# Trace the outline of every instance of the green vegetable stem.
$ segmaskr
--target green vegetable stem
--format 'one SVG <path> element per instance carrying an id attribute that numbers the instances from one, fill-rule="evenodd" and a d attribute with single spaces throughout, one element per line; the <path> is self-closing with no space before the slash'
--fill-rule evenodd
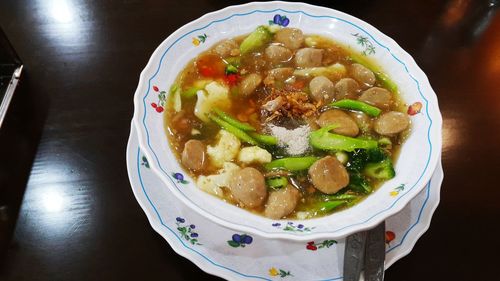
<path id="1" fill-rule="evenodd" d="M 288 182 L 287 178 L 285 177 L 277 177 L 275 178 L 270 178 L 266 179 L 266 184 L 271 188 L 276 190 L 281 188 L 287 186 Z"/>
<path id="2" fill-rule="evenodd" d="M 259 134 L 254 132 L 249 132 L 248 134 L 257 141 L 262 144 L 267 145 L 277 145 L 278 141 L 276 137 L 268 135 Z"/>
<path id="3" fill-rule="evenodd" d="M 319 213 L 327 213 L 343 205 L 348 203 L 347 201 L 343 200 L 339 200 L 335 201 L 331 201 L 321 202 L 315 203 L 312 207 L 313 210 Z"/>
<path id="4" fill-rule="evenodd" d="M 398 89 L 397 85 L 384 73 L 370 63 L 365 59 L 359 55 L 353 54 L 350 55 L 351 60 L 364 66 L 372 71 L 377 79 L 384 87 L 392 92 L 397 93 Z"/>
<path id="5" fill-rule="evenodd" d="M 371 140 L 353 138 L 331 133 L 329 131 L 337 127 L 337 125 L 330 125 L 314 131 L 310 134 L 310 143 L 314 148 L 324 150 L 329 150 L 346 151 L 350 152 L 356 149 L 370 149 L 379 147 L 377 141 Z"/>
<path id="6" fill-rule="evenodd" d="M 243 55 L 253 51 L 263 46 L 272 39 L 272 34 L 269 30 L 269 29 L 264 26 L 258 26 L 253 32 L 244 39 L 240 46 L 240 53 Z"/>
<path id="7" fill-rule="evenodd" d="M 290 171 L 300 171 L 309 169 L 310 166 L 320 158 L 312 156 L 308 156 L 306 157 L 293 157 L 278 159 L 264 165 L 264 166 L 266 170 L 279 169 L 284 169 Z"/>
<path id="8" fill-rule="evenodd" d="M 196 96 L 197 95 L 197 91 L 202 90 L 202 88 L 196 87 L 191 87 L 181 93 L 182 97 L 187 98 L 191 98 Z"/>
<path id="9" fill-rule="evenodd" d="M 220 118 L 212 114 L 209 114 L 209 118 L 222 128 L 234 135 L 241 140 L 248 143 L 253 145 L 257 145 L 257 142 L 244 131 L 234 126 Z"/>
<path id="10" fill-rule="evenodd" d="M 334 102 L 330 103 L 330 107 L 331 106 L 344 109 L 354 110 L 357 111 L 361 111 L 365 113 L 370 116 L 375 117 L 379 116 L 381 112 L 382 111 L 378 108 L 368 104 L 360 101 L 348 99 L 344 99 Z"/>
<path id="11" fill-rule="evenodd" d="M 230 115 L 219 109 L 215 109 L 213 110 L 218 116 L 218 117 L 226 122 L 239 129 L 245 131 L 255 131 L 256 129 L 249 124 L 247 123 L 243 123 L 232 117 Z"/>

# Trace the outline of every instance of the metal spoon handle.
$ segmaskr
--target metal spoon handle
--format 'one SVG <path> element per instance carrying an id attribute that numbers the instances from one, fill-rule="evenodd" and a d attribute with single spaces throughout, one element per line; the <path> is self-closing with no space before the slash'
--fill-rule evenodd
<path id="1" fill-rule="evenodd" d="M 351 235 L 346 238 L 346 243 L 344 257 L 344 264 L 343 269 L 344 281 L 359 281 L 360 276 L 363 265 L 363 261 L 365 253 L 365 247 L 367 235 L 367 231 L 363 231 Z"/>

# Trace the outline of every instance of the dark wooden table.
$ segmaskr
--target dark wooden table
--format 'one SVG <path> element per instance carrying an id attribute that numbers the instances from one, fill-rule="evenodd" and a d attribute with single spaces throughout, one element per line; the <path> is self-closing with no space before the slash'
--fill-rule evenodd
<path id="1" fill-rule="evenodd" d="M 0 1 L 0 24 L 26 66 L 26 72 L 0 137 L 1 157 L 5 177 L 10 178 L 9 184 L 1 187 L 0 236 L 3 240 L 0 256 L 0 280 L 177 280 L 218 279 L 205 273 L 187 260 L 177 255 L 151 227 L 133 195 L 128 181 L 125 160 L 125 150 L 133 110 L 132 99 L 140 72 L 159 43 L 180 26 L 208 12 L 223 8 L 230 1 L 215 0 L 197 1 L 142 1 L 134 0 L 112 1 L 13 1 Z M 408 256 L 399 261 L 386 272 L 386 280 L 491 280 L 498 277 L 500 198 L 500 14 L 495 12 L 496 1 L 398 1 L 346 1 L 313 2 L 346 12 L 367 21 L 394 39 L 411 54 L 426 73 L 439 99 L 444 121 L 443 163 L 445 174 L 440 203 L 429 229 Z M 47 198 L 52 198 L 52 205 L 46 205 Z"/>

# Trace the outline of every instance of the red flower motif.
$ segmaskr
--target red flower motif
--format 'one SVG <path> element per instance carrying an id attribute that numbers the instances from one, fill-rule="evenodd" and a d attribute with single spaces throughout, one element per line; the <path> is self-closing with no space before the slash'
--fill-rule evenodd
<path id="1" fill-rule="evenodd" d="M 407 111 L 408 115 L 412 116 L 417 114 L 420 113 L 420 112 L 422 108 L 422 103 L 420 102 L 416 102 L 409 106 Z"/>
<path id="2" fill-rule="evenodd" d="M 317 247 L 313 245 L 307 245 L 306 247 L 308 250 L 315 251 L 317 250 Z"/>
<path id="3" fill-rule="evenodd" d="M 161 106 L 159 106 L 155 108 L 158 113 L 159 113 L 163 112 L 164 108 Z"/>
<path id="4" fill-rule="evenodd" d="M 386 243 L 389 243 L 395 239 L 395 237 L 396 237 L 394 232 L 390 231 L 386 231 L 385 236 Z"/>
<path id="5" fill-rule="evenodd" d="M 151 102 L 151 106 L 154 108 L 157 108 L 157 104 L 153 102 L 152 104 Z"/>
<path id="6" fill-rule="evenodd" d="M 153 90 L 156 92 L 160 91 L 158 90 L 160 89 L 156 86 L 153 86 Z"/>

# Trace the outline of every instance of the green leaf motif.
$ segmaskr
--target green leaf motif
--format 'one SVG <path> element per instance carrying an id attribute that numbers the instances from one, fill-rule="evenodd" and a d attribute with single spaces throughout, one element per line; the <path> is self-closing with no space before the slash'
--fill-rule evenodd
<path id="1" fill-rule="evenodd" d="M 291 271 L 287 271 L 280 269 L 279 268 L 280 277 L 283 277 L 281 278 L 288 276 L 294 276 L 289 272 Z"/>
<path id="2" fill-rule="evenodd" d="M 240 246 L 240 243 L 230 240 L 226 242 L 230 245 L 229 246 L 236 248 Z"/>
<path id="3" fill-rule="evenodd" d="M 362 52 L 363 55 L 368 56 L 366 55 L 371 55 L 376 53 L 375 47 L 371 41 L 366 37 L 359 34 L 360 33 L 356 33 L 354 34 L 350 34 L 356 37 L 356 43 L 365 49 Z"/>
<path id="4" fill-rule="evenodd" d="M 333 240 L 326 240 L 322 242 L 319 246 L 319 248 L 330 248 L 332 245 L 337 244 L 337 241 Z"/>
<path id="5" fill-rule="evenodd" d="M 142 164 L 140 164 L 146 167 L 146 168 L 150 168 L 149 163 L 146 157 L 144 156 L 142 156 Z"/>

